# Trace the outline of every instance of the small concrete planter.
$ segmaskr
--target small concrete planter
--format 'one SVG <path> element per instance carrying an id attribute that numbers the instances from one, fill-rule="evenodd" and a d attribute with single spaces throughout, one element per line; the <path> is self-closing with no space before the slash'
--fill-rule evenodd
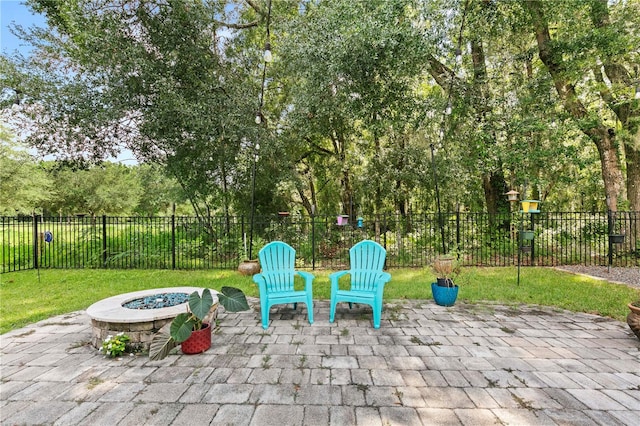
<path id="1" fill-rule="evenodd" d="M 239 263 L 238 270 L 242 275 L 251 276 L 260 272 L 261 268 L 258 260 L 246 260 Z"/>

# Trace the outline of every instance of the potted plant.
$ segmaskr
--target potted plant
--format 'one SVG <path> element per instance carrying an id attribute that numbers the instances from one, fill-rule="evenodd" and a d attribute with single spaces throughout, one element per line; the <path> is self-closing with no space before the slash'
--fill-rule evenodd
<path id="1" fill-rule="evenodd" d="M 635 335 L 640 339 L 640 299 L 635 301 L 628 304 L 630 311 L 627 317 L 627 322 L 630 328 Z"/>
<path id="2" fill-rule="evenodd" d="M 214 299 L 209 288 L 204 288 L 201 295 L 196 291 L 189 295 L 187 311 L 177 315 L 170 324 L 168 334 L 165 327 L 154 336 L 149 349 L 149 356 L 151 360 L 160 360 L 165 358 L 173 348 L 180 344 L 183 352 L 189 354 L 201 353 L 209 349 L 211 345 L 211 323 L 206 321 L 214 304 Z M 221 292 L 217 294 L 219 302 L 228 312 L 236 312 L 248 310 L 249 306 L 243 291 L 233 287 L 222 287 Z"/>
<path id="3" fill-rule="evenodd" d="M 459 289 L 458 285 L 454 281 L 461 271 L 461 266 L 455 255 L 438 256 L 433 262 L 432 267 L 437 277 L 436 282 L 431 284 L 433 297 L 436 304 L 443 306 L 452 306 L 456 301 Z"/>

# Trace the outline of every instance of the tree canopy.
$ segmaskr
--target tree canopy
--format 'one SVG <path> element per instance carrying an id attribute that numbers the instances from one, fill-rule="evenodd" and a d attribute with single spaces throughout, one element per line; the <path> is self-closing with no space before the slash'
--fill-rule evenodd
<path id="1" fill-rule="evenodd" d="M 97 163 L 123 148 L 130 149 L 141 163 L 159 166 L 167 177 L 175 180 L 197 213 L 247 213 L 253 205 L 258 213 L 297 210 L 307 213 L 367 214 L 435 209 L 438 184 L 444 210 L 459 207 L 497 212 L 509 208 L 503 193 L 513 187 L 558 209 L 600 208 L 640 210 L 640 2 L 624 0 L 524 0 L 505 2 L 486 0 L 373 0 L 369 1 L 245 0 L 95 0 L 28 0 L 29 6 L 47 17 L 47 28 L 14 28 L 15 32 L 35 46 L 31 57 L 0 57 L 3 118 L 37 152 L 69 161 Z M 269 43 L 275 62 L 263 61 L 265 43 Z"/>

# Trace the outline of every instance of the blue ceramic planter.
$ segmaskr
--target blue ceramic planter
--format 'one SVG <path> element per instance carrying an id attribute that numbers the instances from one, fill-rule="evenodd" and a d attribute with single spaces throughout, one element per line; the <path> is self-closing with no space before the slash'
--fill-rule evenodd
<path id="1" fill-rule="evenodd" d="M 441 306 L 452 306 L 455 302 L 457 298 L 459 289 L 457 285 L 450 287 L 438 286 L 436 282 L 431 284 L 432 292 L 435 303 Z"/>

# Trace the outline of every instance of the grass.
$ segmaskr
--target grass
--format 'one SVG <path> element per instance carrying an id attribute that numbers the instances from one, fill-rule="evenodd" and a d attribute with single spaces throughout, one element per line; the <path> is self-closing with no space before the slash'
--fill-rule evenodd
<path id="1" fill-rule="evenodd" d="M 207 287 L 219 290 L 223 286 L 233 286 L 241 289 L 249 296 L 258 297 L 258 290 L 249 277 L 230 270 L 207 271 L 134 270 L 50 270 L 7 273 L 0 275 L 0 334 L 57 315 L 85 309 L 95 302 L 114 295 L 147 289 L 180 286 Z M 546 268 L 528 267 L 521 270 L 520 284 L 517 285 L 517 268 L 467 268 L 457 281 L 460 286 L 458 301 L 472 303 L 480 301 L 492 301 L 507 304 L 535 304 L 556 307 L 573 311 L 591 313 L 624 321 L 628 310 L 627 303 L 640 299 L 640 290 L 626 286 Z M 434 279 L 433 273 L 425 269 L 391 269 L 392 280 L 385 288 L 385 300 L 410 299 L 432 300 L 430 284 Z M 330 295 L 329 271 L 314 271 L 314 299 L 328 299 Z"/>

